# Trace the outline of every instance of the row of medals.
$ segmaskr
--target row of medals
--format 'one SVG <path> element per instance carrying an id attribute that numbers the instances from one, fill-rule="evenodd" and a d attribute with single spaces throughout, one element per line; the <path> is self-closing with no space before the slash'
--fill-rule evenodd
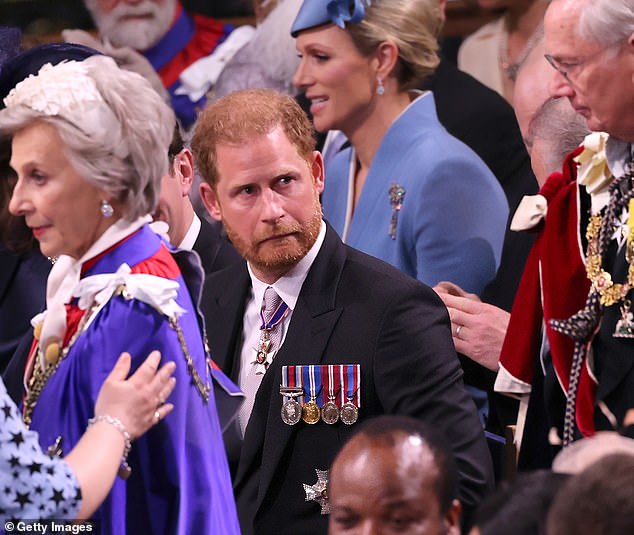
<path id="1" fill-rule="evenodd" d="M 320 409 L 314 398 L 302 406 L 295 398 L 305 395 L 303 387 L 290 387 L 280 386 L 280 395 L 290 398 L 283 403 L 281 410 L 281 417 L 284 423 L 288 425 L 295 425 L 301 420 L 308 424 L 315 424 L 321 420 L 327 424 L 331 425 L 340 420 L 347 425 L 352 425 L 357 421 L 359 409 L 350 399 L 340 407 L 334 402 L 335 398 L 333 395 Z"/>

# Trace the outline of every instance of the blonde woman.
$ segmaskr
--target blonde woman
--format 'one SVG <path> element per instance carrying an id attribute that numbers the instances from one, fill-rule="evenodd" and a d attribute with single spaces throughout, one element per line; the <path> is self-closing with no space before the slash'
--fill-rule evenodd
<path id="1" fill-rule="evenodd" d="M 438 63 L 436 38 L 439 6 L 437 0 L 376 0 L 371 3 L 360 0 L 305 0 L 292 29 L 301 59 L 294 83 L 305 92 L 317 131 L 341 130 L 352 146 L 341 151 L 327 163 L 325 191 L 322 198 L 325 216 L 347 244 L 390 263 L 410 275 L 431 286 L 442 280 L 449 280 L 479 294 L 494 276 L 499 265 L 508 209 L 502 189 L 486 165 L 466 146 L 448 133 L 438 122 L 433 94 L 414 90 L 423 78 L 433 72 Z"/>

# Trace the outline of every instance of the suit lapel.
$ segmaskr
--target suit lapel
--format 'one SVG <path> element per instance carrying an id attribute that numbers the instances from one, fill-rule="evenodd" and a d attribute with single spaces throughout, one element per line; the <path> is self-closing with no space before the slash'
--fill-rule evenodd
<path id="1" fill-rule="evenodd" d="M 345 260 L 345 248 L 332 228 L 328 226 L 324 243 L 311 268 L 301 290 L 284 343 L 266 373 L 256 397 L 252 415 L 246 433 L 239 465 L 234 484 L 238 489 L 244 477 L 255 469 L 254 463 L 259 464 L 260 476 L 257 508 L 261 504 L 275 474 L 288 443 L 299 426 L 290 426 L 283 423 L 280 416 L 281 398 L 279 392 L 282 365 L 320 364 L 328 342 L 343 309 L 335 304 L 338 284 Z"/>
<path id="2" fill-rule="evenodd" d="M 205 279 L 201 303 L 201 307 L 206 323 L 207 333 L 212 358 L 225 373 L 235 381 L 237 377 L 235 373 L 237 366 L 235 359 L 236 347 L 240 340 L 246 298 L 250 289 L 250 281 L 245 262 L 240 266 L 233 266 L 207 275 Z"/>

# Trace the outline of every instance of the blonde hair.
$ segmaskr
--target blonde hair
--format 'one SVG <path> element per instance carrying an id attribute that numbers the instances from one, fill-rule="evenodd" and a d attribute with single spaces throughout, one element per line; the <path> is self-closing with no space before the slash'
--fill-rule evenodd
<path id="1" fill-rule="evenodd" d="M 356 24 L 348 23 L 346 28 L 356 47 L 363 55 L 368 56 L 383 42 L 392 41 L 397 45 L 399 52 L 398 61 L 394 72 L 401 90 L 408 90 L 416 88 L 422 80 L 434 72 L 439 62 L 437 39 L 443 24 L 438 0 L 375 0 L 366 8 L 364 20 Z"/>
<path id="2" fill-rule="evenodd" d="M 307 116 L 292 97 L 268 89 L 254 89 L 234 92 L 207 106 L 199 116 L 196 125 L 191 144 L 195 162 L 200 174 L 205 181 L 215 188 L 218 180 L 218 172 L 216 162 L 216 148 L 219 143 L 239 144 L 255 137 L 266 135 L 279 126 L 302 158 L 308 163 L 315 148 L 315 140 L 313 128 Z"/>

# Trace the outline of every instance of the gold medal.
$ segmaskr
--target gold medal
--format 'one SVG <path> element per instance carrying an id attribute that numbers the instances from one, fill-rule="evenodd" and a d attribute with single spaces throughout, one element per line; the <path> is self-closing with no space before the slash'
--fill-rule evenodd
<path id="1" fill-rule="evenodd" d="M 302 420 L 308 424 L 314 424 L 318 422 L 321 414 L 318 406 L 314 399 L 312 399 L 302 407 Z"/>

